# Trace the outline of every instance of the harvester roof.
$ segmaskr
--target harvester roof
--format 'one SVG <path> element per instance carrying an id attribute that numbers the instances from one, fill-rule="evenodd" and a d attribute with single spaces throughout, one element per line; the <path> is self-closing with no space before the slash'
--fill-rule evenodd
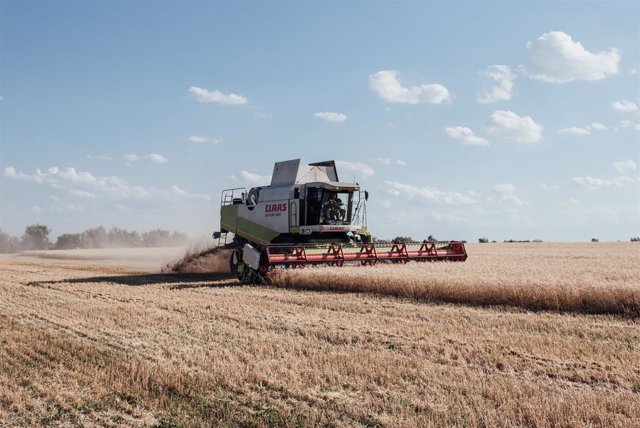
<path id="1" fill-rule="evenodd" d="M 338 185 L 339 180 L 334 160 L 314 163 L 307 165 L 301 164 L 300 158 L 293 160 L 283 161 L 275 163 L 271 181 L 271 186 L 292 186 L 297 184 L 318 183 L 331 183 Z M 340 187 L 344 184 L 340 182 Z"/>

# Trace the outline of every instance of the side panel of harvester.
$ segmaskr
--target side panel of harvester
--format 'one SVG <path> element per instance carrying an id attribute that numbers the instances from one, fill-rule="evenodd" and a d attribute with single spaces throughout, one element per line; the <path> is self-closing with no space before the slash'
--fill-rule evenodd
<path id="1" fill-rule="evenodd" d="M 259 200 L 254 204 L 240 203 L 227 205 L 221 207 L 221 224 L 222 228 L 255 243 L 266 245 L 279 235 L 285 233 L 289 233 L 289 215 L 290 201 L 287 199 L 279 199 L 275 200 Z"/>

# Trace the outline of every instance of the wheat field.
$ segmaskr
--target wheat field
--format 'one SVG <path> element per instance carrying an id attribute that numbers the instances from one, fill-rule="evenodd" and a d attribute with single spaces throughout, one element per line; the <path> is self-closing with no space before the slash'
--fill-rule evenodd
<path id="1" fill-rule="evenodd" d="M 627 243 L 597 244 L 510 244 L 470 245 L 468 262 L 360 268 L 284 270 L 274 277 L 272 286 L 241 286 L 226 273 L 149 273 L 123 263 L 10 256 L 0 257 L 0 426 L 385 426 L 394 427 L 435 426 L 636 427 L 640 420 L 640 327 L 636 310 L 640 291 L 640 247 Z"/>

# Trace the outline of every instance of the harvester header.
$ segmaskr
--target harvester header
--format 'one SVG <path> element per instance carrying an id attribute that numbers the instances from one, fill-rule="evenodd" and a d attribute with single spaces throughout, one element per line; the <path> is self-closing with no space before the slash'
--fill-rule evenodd
<path id="1" fill-rule="evenodd" d="M 269 271 L 276 267 L 300 267 L 310 264 L 327 264 L 339 267 L 346 263 L 374 264 L 381 260 L 400 263 L 412 260 L 421 261 L 464 261 L 467 256 L 463 244 L 459 242 L 441 243 L 432 242 L 412 243 L 374 243 L 367 228 L 366 211 L 368 192 L 361 189 L 359 183 L 341 182 L 334 160 L 302 165 L 299 158 L 275 163 L 270 185 L 223 190 L 221 197 L 220 231 L 213 234 L 218 243 L 234 250 L 230 260 L 231 269 L 244 283 L 263 283 L 267 281 Z M 228 243 L 228 233 L 233 234 L 233 241 Z"/>

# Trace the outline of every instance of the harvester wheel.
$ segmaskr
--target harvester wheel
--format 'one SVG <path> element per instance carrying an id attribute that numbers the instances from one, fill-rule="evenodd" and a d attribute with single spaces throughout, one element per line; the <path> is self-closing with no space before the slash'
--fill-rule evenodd
<path id="1" fill-rule="evenodd" d="M 238 270 L 239 256 L 238 251 L 233 251 L 230 257 L 229 264 L 230 272 L 234 274 L 238 274 Z"/>
<path id="2" fill-rule="evenodd" d="M 260 273 L 253 269 L 242 261 L 238 262 L 238 277 L 241 283 L 247 285 L 262 284 L 266 283 Z"/>

